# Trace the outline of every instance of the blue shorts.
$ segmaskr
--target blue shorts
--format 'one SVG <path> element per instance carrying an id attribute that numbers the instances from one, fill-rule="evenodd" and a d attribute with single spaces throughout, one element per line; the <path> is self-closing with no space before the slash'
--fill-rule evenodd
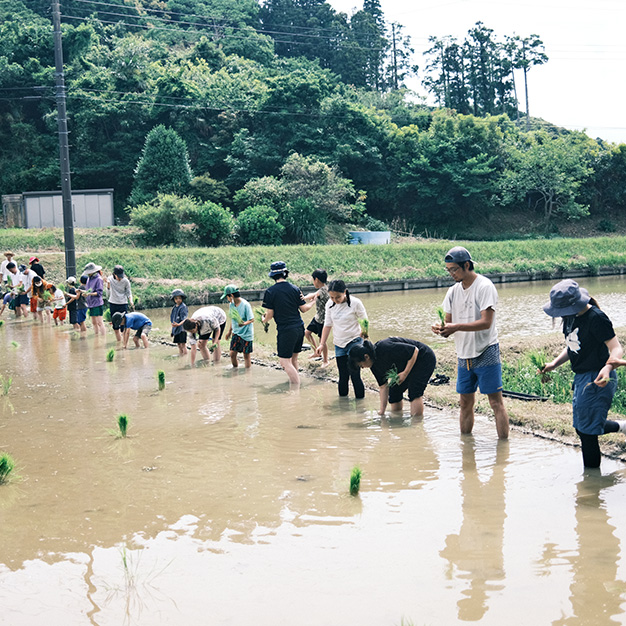
<path id="1" fill-rule="evenodd" d="M 354 346 L 363 344 L 363 337 L 358 337 L 350 341 L 345 347 L 341 347 L 334 345 L 335 357 L 347 356 L 351 348 Z"/>
<path id="2" fill-rule="evenodd" d="M 498 344 L 491 345 L 478 357 L 474 359 L 458 359 L 456 392 L 460 394 L 474 394 L 479 387 L 480 391 L 484 395 L 501 392 L 503 387 L 502 380 L 502 371 Z"/>
<path id="3" fill-rule="evenodd" d="M 610 375 L 611 380 L 603 388 L 592 383 L 597 378 L 598 370 L 575 374 L 573 386 L 573 422 L 574 428 L 584 434 L 593 435 L 604 435 L 604 426 L 617 386 L 617 375 L 614 370 Z"/>
<path id="4" fill-rule="evenodd" d="M 84 308 L 82 309 L 77 309 L 76 312 L 76 321 L 75 323 L 79 324 L 84 323 L 87 317 L 87 313 L 88 309 Z"/>

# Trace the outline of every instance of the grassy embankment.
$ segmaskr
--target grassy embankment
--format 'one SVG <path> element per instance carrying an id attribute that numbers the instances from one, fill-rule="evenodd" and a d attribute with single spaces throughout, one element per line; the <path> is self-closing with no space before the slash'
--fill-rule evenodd
<path id="1" fill-rule="evenodd" d="M 115 264 L 123 265 L 134 284 L 134 290 L 145 307 L 169 305 L 168 295 L 174 287 L 182 287 L 188 294 L 188 303 L 201 304 L 232 281 L 244 289 L 262 289 L 272 284 L 266 273 L 273 260 L 284 260 L 291 271 L 291 279 L 302 285 L 309 285 L 311 271 L 318 267 L 325 267 L 331 276 L 340 277 L 349 283 L 445 276 L 443 257 L 451 241 L 429 240 L 380 246 L 351 246 L 343 245 L 311 246 L 188 248 L 139 248 L 139 231 L 128 227 L 102 229 L 81 229 L 76 232 L 77 265 L 80 270 L 88 261 L 94 261 L 110 271 Z M 626 265 L 626 237 L 605 237 L 599 238 L 488 242 L 472 242 L 467 244 L 476 260 L 477 270 L 482 273 L 518 272 L 552 272 L 574 268 L 595 271 L 600 267 Z M 28 230 L 0 230 L 0 249 L 10 248 L 16 253 L 18 262 L 25 262 L 33 251 L 37 254 L 53 279 L 61 280 L 65 278 L 62 233 L 61 229 Z"/>
<path id="2" fill-rule="evenodd" d="M 215 249 L 183 248 L 141 248 L 136 245 L 140 233 L 127 227 L 76 232 L 77 265 L 79 269 L 92 260 L 110 270 L 117 263 L 122 264 L 132 278 L 135 292 L 146 306 L 169 305 L 168 293 L 175 287 L 182 287 L 189 295 L 189 304 L 205 302 L 210 295 L 220 291 L 225 284 L 235 282 L 243 289 L 259 289 L 270 285 L 266 270 L 273 260 L 284 260 L 291 271 L 291 277 L 297 284 L 308 285 L 311 269 L 324 266 L 332 276 L 342 277 L 348 282 L 426 278 L 445 275 L 442 259 L 451 241 L 425 241 L 378 246 L 343 246 L 226 247 Z M 562 336 L 556 331 L 552 336 L 539 340 L 510 340 L 502 342 L 505 388 L 550 397 L 555 401 L 538 404 L 506 400 L 512 423 L 537 433 L 570 443 L 576 443 L 577 439 L 571 426 L 570 385 L 571 373 L 567 365 L 552 375 L 549 382 L 542 384 L 528 358 L 530 349 L 544 349 L 551 358 L 561 350 Z M 587 269 L 593 273 L 600 268 L 626 265 L 626 237 L 594 238 L 468 243 L 480 273 L 521 272 L 555 272 L 568 269 Z M 12 248 L 20 263 L 35 251 L 52 277 L 64 278 L 62 230 L 32 231 L 0 230 L 0 249 Z M 452 341 L 437 344 L 438 370 L 455 378 L 456 361 Z M 437 406 L 457 406 L 458 397 L 451 386 L 428 387 L 427 398 Z M 255 355 L 266 361 L 274 361 L 272 340 L 258 328 L 255 343 Z M 603 451 L 626 459 L 626 446 L 623 435 L 609 435 L 602 438 Z M 626 371 L 619 369 L 620 383 L 613 410 L 626 415 Z M 320 371 L 316 362 L 303 358 L 300 363 L 313 375 L 334 376 L 333 369 Z M 489 415 L 491 411 L 486 400 L 479 395 L 477 411 Z M 364 377 L 372 388 L 377 387 L 367 371 Z M 625 335 L 620 337 L 626 346 Z"/>

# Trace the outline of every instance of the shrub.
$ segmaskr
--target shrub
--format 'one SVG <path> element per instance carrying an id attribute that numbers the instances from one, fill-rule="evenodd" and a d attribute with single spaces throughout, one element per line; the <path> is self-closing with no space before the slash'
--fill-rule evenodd
<path id="1" fill-rule="evenodd" d="M 237 240 L 244 245 L 280 245 L 285 228 L 279 221 L 279 216 L 277 211 L 273 208 L 261 205 L 256 205 L 246 209 L 240 213 L 237 219 L 236 226 Z"/>
<path id="2" fill-rule="evenodd" d="M 598 222 L 597 226 L 597 230 L 601 232 L 610 233 L 616 232 L 617 229 L 615 223 L 608 219 L 603 219 Z"/>
<path id="3" fill-rule="evenodd" d="M 317 210 L 310 200 L 299 199 L 292 202 L 284 207 L 280 214 L 281 223 L 285 226 L 286 237 L 290 243 L 317 244 L 325 243 L 324 230 L 326 223 L 325 215 L 321 211 Z"/>
<path id="4" fill-rule="evenodd" d="M 194 225 L 193 231 L 202 245 L 215 247 L 228 242 L 233 233 L 234 227 L 234 219 L 231 212 L 227 209 L 212 202 L 208 201 L 203 204 L 192 209 L 189 216 Z"/>
<path id="5" fill-rule="evenodd" d="M 159 194 L 152 203 L 145 203 L 130 210 L 130 224 L 143 230 L 142 238 L 147 245 L 166 245 L 178 243 L 181 224 L 189 214 L 194 212 L 195 206 L 192 200 L 172 195 Z"/>
<path id="6" fill-rule="evenodd" d="M 268 206 L 277 209 L 283 206 L 287 200 L 287 192 L 281 181 L 271 176 L 267 176 L 260 178 L 255 178 L 249 181 L 240 189 L 234 195 L 234 204 L 237 210 L 241 211 L 249 207 L 256 205 Z"/>
<path id="7" fill-rule="evenodd" d="M 230 193 L 228 188 L 224 182 L 214 179 L 208 172 L 200 176 L 193 178 L 190 184 L 192 195 L 201 202 L 209 201 L 222 205 L 230 203 Z"/>

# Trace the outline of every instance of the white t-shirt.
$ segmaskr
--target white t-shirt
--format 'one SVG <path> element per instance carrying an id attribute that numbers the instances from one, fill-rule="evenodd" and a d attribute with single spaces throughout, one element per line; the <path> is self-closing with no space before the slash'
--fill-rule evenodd
<path id="1" fill-rule="evenodd" d="M 54 293 L 53 302 L 55 309 L 63 309 L 66 305 L 66 301 L 64 296 L 64 292 L 59 288 L 57 288 Z"/>
<path id="2" fill-rule="evenodd" d="M 465 323 L 477 321 L 481 318 L 481 312 L 489 308 L 494 310 L 493 322 L 489 329 L 474 332 L 460 331 L 453 333 L 458 358 L 466 359 L 475 358 L 482 354 L 489 346 L 498 343 L 495 312 L 498 299 L 497 291 L 493 283 L 487 278 L 478 274 L 471 286 L 466 290 L 460 281 L 448 289 L 443 304 L 443 308 L 446 313 L 450 313 L 452 317 L 452 323 Z"/>
<path id="3" fill-rule="evenodd" d="M 13 262 L 14 261 L 9 261 L 8 258 L 4 258 L 6 259 L 0 264 L 0 272 L 2 275 L 2 281 L 5 282 L 9 279 L 7 279 L 9 273 L 7 269 L 7 266 L 9 262 Z"/>
<path id="4" fill-rule="evenodd" d="M 15 273 L 11 273 L 11 272 L 7 270 L 7 275 L 9 279 L 11 282 L 12 287 L 14 288 L 21 284 L 23 276 L 22 275 L 19 271 Z"/>
<path id="5" fill-rule="evenodd" d="M 34 271 L 29 268 L 27 271 L 22 274 L 22 279 L 25 291 L 27 291 L 31 287 L 32 281 L 37 275 Z"/>
<path id="6" fill-rule="evenodd" d="M 358 322 L 359 319 L 367 319 L 367 314 L 364 306 L 359 298 L 350 295 L 351 304 L 349 307 L 346 301 L 339 304 L 334 304 L 332 300 L 328 300 L 325 306 L 325 316 L 324 327 L 333 327 L 333 344 L 341 348 L 360 336 L 361 328 Z"/>

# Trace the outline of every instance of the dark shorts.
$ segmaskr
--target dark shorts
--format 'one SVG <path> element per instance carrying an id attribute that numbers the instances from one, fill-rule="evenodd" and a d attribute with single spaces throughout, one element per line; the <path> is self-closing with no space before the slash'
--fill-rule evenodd
<path id="1" fill-rule="evenodd" d="M 88 309 L 90 317 L 102 317 L 104 312 L 104 308 L 102 304 L 99 306 L 90 308 Z"/>
<path id="2" fill-rule="evenodd" d="M 187 340 L 187 336 L 186 332 L 182 332 L 175 335 L 173 335 L 173 340 L 172 338 L 173 343 L 178 344 L 186 344 Z"/>
<path id="3" fill-rule="evenodd" d="M 76 310 L 68 310 L 69 318 L 69 323 L 73 325 L 78 323 L 77 320 Z"/>
<path id="4" fill-rule="evenodd" d="M 112 317 L 114 313 L 119 312 L 124 313 L 128 313 L 128 304 L 121 304 L 109 303 L 109 309 Z M 120 328 L 120 324 L 113 323 L 113 329 L 116 330 Z"/>
<path id="5" fill-rule="evenodd" d="M 24 293 L 17 295 L 17 305 L 19 306 L 24 305 L 28 306 L 29 304 L 29 296 Z"/>
<path id="6" fill-rule="evenodd" d="M 422 397 L 436 366 L 436 358 L 434 352 L 430 349 L 421 348 L 419 352 L 416 362 L 409 375 L 402 385 L 389 387 L 389 403 L 396 403 L 401 401 L 404 391 L 408 391 L 409 401 Z"/>
<path id="7" fill-rule="evenodd" d="M 87 309 L 85 308 L 83 309 L 77 309 L 75 313 L 76 313 L 76 322 L 74 323 L 80 324 L 84 323 L 87 317 Z"/>
<path id="8" fill-rule="evenodd" d="M 209 333 L 199 335 L 199 340 L 202 340 L 207 341 L 212 339 L 216 333 L 218 331 L 212 331 Z M 224 335 L 226 325 L 225 321 L 220 327 L 220 340 Z"/>
<path id="9" fill-rule="evenodd" d="M 304 336 L 304 326 L 303 326 L 278 331 L 277 340 L 277 351 L 279 358 L 291 358 L 293 355 L 301 352 Z"/>
<path id="10" fill-rule="evenodd" d="M 231 338 L 230 347 L 230 351 L 232 351 L 245 354 L 249 354 L 253 352 L 253 341 L 249 341 L 245 340 L 239 335 L 233 334 Z"/>
<path id="11" fill-rule="evenodd" d="M 322 331 L 324 326 L 314 318 L 313 318 L 308 325 L 306 329 L 307 330 L 321 337 Z"/>

